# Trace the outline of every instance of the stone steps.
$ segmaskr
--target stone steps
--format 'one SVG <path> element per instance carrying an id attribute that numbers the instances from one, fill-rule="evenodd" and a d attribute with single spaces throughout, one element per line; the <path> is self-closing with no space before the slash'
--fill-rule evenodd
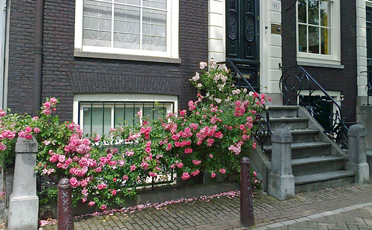
<path id="1" fill-rule="evenodd" d="M 314 157 L 305 158 L 297 159 L 293 159 L 292 162 L 292 172 L 294 176 L 298 176 L 310 174 L 320 173 L 324 172 L 331 171 L 343 170 L 345 165 L 345 160 L 343 157 L 331 156 L 316 156 Z"/>
<path id="2" fill-rule="evenodd" d="M 343 155 L 335 153 L 331 142 L 326 138 L 322 138 L 323 133 L 319 130 L 317 125 L 313 125 L 313 119 L 310 119 L 304 115 L 302 117 L 298 106 L 274 106 L 269 107 L 270 121 L 270 127 L 272 132 L 280 128 L 288 129 L 292 136 L 291 150 L 292 152 L 292 172 L 295 182 L 295 192 L 311 191 L 350 183 L 354 182 L 354 173 L 346 171 L 346 161 Z M 263 147 L 264 152 L 271 162 L 272 150 L 271 136 Z"/>
<path id="3" fill-rule="evenodd" d="M 327 188 L 349 184 L 354 182 L 354 178 L 355 174 L 352 172 L 348 171 L 344 171 L 338 170 L 340 171 L 333 171 L 311 174 L 310 174 L 299 176 L 295 176 L 295 192 L 297 193 L 301 192 L 318 190 Z"/>
<path id="4" fill-rule="evenodd" d="M 319 130 L 311 129 L 296 129 L 294 130 L 289 130 L 291 134 L 293 139 L 293 143 L 313 142 L 315 142 L 319 141 L 319 136 L 318 136 L 320 131 Z M 266 143 L 264 144 L 268 145 L 271 145 L 271 135 L 269 135 L 269 137 Z"/>
<path id="5" fill-rule="evenodd" d="M 292 154 L 292 159 L 306 158 L 310 157 L 319 156 L 325 156 L 330 155 L 330 149 L 331 145 L 330 143 L 322 142 L 305 142 L 301 143 L 293 143 L 291 144 Z M 265 146 L 264 148 L 265 152 L 269 158 L 270 159 L 271 159 L 272 151 L 272 145 L 270 146 Z"/>

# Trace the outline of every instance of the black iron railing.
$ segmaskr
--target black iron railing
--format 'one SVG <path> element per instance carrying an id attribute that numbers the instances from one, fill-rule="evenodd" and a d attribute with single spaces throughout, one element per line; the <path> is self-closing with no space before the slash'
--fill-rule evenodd
<path id="1" fill-rule="evenodd" d="M 262 150 L 264 150 L 263 145 L 264 147 L 264 144 L 267 140 L 272 132 L 271 133 L 270 124 L 269 111 L 265 109 L 266 117 L 264 117 L 260 115 L 256 115 L 255 125 L 257 129 L 254 134 L 254 137 L 257 142 L 261 147 Z M 244 76 L 236 65 L 231 61 L 223 61 L 225 62 L 220 62 L 217 64 L 224 64 L 229 68 L 230 68 L 232 76 L 235 81 L 235 85 L 238 87 L 245 88 L 250 91 L 255 92 L 257 91 L 254 88 Z M 245 63 L 243 67 L 249 66 Z"/>
<path id="2" fill-rule="evenodd" d="M 322 125 L 324 129 L 324 133 L 340 145 L 341 148 L 348 148 L 348 137 L 347 135 L 348 129 L 345 122 L 340 104 L 331 96 L 327 92 L 302 66 L 292 66 L 285 70 L 280 80 L 280 87 L 283 98 L 283 104 L 288 105 L 299 105 L 305 107 L 309 112 L 313 116 L 318 120 L 323 119 L 324 123 Z M 341 104 L 343 100 L 342 94 L 340 100 Z"/>

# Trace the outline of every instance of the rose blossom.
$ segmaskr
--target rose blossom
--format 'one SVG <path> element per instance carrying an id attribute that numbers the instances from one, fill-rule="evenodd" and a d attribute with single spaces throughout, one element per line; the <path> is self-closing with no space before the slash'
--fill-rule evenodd
<path id="1" fill-rule="evenodd" d="M 216 173 L 212 173 L 211 176 L 213 178 L 217 177 L 216 176 Z"/>
<path id="2" fill-rule="evenodd" d="M 226 173 L 226 169 L 223 169 L 223 168 L 219 170 L 222 174 L 225 174 Z"/>
<path id="3" fill-rule="evenodd" d="M 188 172 L 184 172 L 182 175 L 181 179 L 184 180 L 186 180 L 190 178 L 190 176 Z"/>

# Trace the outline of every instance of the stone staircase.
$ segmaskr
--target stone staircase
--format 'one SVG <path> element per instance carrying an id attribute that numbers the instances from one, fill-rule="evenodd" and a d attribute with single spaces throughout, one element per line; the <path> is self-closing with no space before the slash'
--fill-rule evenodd
<path id="1" fill-rule="evenodd" d="M 292 155 L 292 172 L 295 178 L 295 192 L 309 191 L 348 184 L 354 182 L 354 173 L 346 170 L 346 166 L 347 156 L 343 150 L 323 133 L 323 129 L 313 117 L 304 108 L 296 106 L 273 106 L 269 108 L 271 132 L 279 128 L 288 129 L 292 135 L 293 141 L 291 145 Z M 272 150 L 271 137 L 269 137 L 263 147 L 263 154 L 267 161 L 271 161 Z"/>

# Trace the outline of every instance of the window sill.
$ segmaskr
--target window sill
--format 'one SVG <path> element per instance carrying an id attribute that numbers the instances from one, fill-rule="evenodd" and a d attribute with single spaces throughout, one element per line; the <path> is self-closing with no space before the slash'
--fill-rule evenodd
<path id="1" fill-rule="evenodd" d="M 334 64 L 322 63 L 318 62 L 320 63 L 313 62 L 297 61 L 297 64 L 303 66 L 319 67 L 326 68 L 343 69 L 344 69 L 344 65 L 338 64 Z"/>
<path id="2" fill-rule="evenodd" d="M 169 63 L 176 64 L 180 64 L 182 59 L 178 58 L 169 58 L 163 57 L 143 56 L 132 55 L 120 54 L 104 53 L 90 52 L 86 52 L 78 50 L 74 50 L 74 57 L 95 58 L 105 59 L 122 60 L 138 61 L 147 62 Z"/>

